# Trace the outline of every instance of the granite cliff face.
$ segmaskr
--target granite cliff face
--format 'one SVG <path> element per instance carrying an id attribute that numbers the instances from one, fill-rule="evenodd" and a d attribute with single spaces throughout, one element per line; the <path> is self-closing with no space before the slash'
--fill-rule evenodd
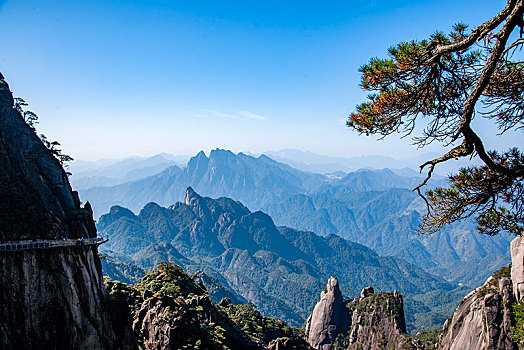
<path id="1" fill-rule="evenodd" d="M 452 318 L 445 323 L 440 342 L 440 349 L 446 350 L 450 349 L 472 349 L 487 350 L 518 349 L 516 342 L 521 341 L 514 333 L 517 327 L 522 327 L 522 320 L 516 320 L 523 315 L 518 315 L 515 311 L 524 297 L 524 237 L 516 237 L 511 243 L 511 256 L 512 264 L 498 271 L 486 281 L 484 285 L 473 291 L 464 298 L 454 313 Z M 519 334 L 523 331 L 518 328 Z"/>
<path id="2" fill-rule="evenodd" d="M 509 268 L 505 268 L 493 276 L 481 287 L 475 290 L 466 296 L 455 311 L 452 318 L 445 323 L 440 341 L 440 349 L 446 350 L 463 349 L 493 350 L 502 349 L 518 349 L 512 340 L 511 328 L 514 323 L 512 308 L 512 304 L 514 300 L 511 285 L 511 279 L 507 276 Z"/>
<path id="3" fill-rule="evenodd" d="M 402 296 L 398 292 L 392 293 L 381 293 L 375 294 L 372 287 L 368 287 L 363 290 L 360 297 L 348 301 L 344 300 L 340 291 L 337 278 L 333 276 L 329 280 L 325 289 L 321 294 L 321 299 L 317 304 L 304 326 L 306 339 L 313 349 L 321 350 L 342 349 L 404 349 L 409 342 L 409 338 L 406 334 Z"/>
<path id="4" fill-rule="evenodd" d="M 326 287 L 321 294 L 320 300 L 316 305 L 312 313 L 308 318 L 305 324 L 305 329 L 306 339 L 311 346 L 315 349 L 329 350 L 338 334 L 345 333 L 349 328 L 351 321 L 349 309 L 346 306 L 341 292 L 339 288 L 338 279 L 333 275 L 328 281 Z"/>
<path id="5" fill-rule="evenodd" d="M 65 172 L 56 158 L 44 145 L 33 130 L 25 123 L 23 117 L 14 108 L 14 101 L 8 85 L 0 73 L 0 220 L 1 224 L 0 235 L 0 241 L 31 239 L 44 239 L 92 237 L 96 236 L 96 228 L 92 219 L 92 214 L 90 208 L 81 208 L 77 193 L 72 191 Z"/>
<path id="6" fill-rule="evenodd" d="M 368 349 L 372 350 L 387 349 L 402 349 L 406 340 L 406 326 L 404 317 L 403 300 L 401 295 L 396 291 L 393 293 L 380 293 L 374 294 L 371 289 L 371 293 L 362 293 L 361 298 L 357 298 L 350 301 L 346 306 L 352 311 L 351 326 L 349 334 L 346 338 L 348 349 Z M 341 344 L 345 339 L 341 338 Z"/>
<path id="7" fill-rule="evenodd" d="M 522 301 L 524 298 L 524 237 L 516 237 L 511 243 L 511 256 L 512 260 L 511 265 L 511 277 L 513 288 L 513 295 L 517 301 Z"/>
<path id="8" fill-rule="evenodd" d="M 0 349 L 99 349 L 132 348 L 132 337 L 126 328 L 113 329 L 110 315 L 104 307 L 104 291 L 101 266 L 96 246 L 80 246 L 35 250 L 11 251 L 0 251 Z M 56 158 L 44 145 L 33 130 L 25 123 L 21 114 L 14 109 L 14 101 L 8 85 L 0 73 L 0 243 L 29 240 L 56 240 L 95 237 L 96 231 L 89 204 L 81 208 L 77 193 L 72 191 L 65 172 Z"/>

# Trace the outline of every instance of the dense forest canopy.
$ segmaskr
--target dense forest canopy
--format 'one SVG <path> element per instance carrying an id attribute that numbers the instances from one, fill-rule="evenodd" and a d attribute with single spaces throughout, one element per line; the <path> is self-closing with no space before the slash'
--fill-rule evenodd
<path id="1" fill-rule="evenodd" d="M 480 233 L 493 235 L 505 230 L 517 235 L 524 234 L 524 155 L 518 147 L 503 151 L 486 150 L 482 140 L 472 126 L 474 117 L 492 119 L 497 128 L 492 131 L 503 136 L 509 131 L 520 132 L 524 126 L 524 62 L 520 60 L 524 41 L 524 1 L 508 0 L 506 5 L 497 15 L 471 30 L 464 24 L 456 24 L 448 35 L 438 31 L 427 40 L 404 42 L 390 48 L 387 58 L 374 58 L 360 68 L 362 75 L 362 88 L 370 92 L 366 102 L 359 104 L 347 122 L 348 126 L 366 135 L 375 134 L 385 136 L 397 132 L 406 135 L 415 134 L 415 125 L 424 124 L 425 128 L 420 135 L 413 136 L 414 144 L 423 147 L 435 141 L 440 142 L 449 150 L 441 156 L 426 162 L 420 166 L 421 170 L 428 169 L 427 178 L 415 188 L 425 201 L 429 208 L 418 231 L 422 233 L 434 233 L 446 224 L 475 215 Z M 479 157 L 482 165 L 465 167 L 449 178 L 449 187 L 430 190 L 423 195 L 420 190 L 427 182 L 438 164 L 451 160 L 466 157 Z"/>

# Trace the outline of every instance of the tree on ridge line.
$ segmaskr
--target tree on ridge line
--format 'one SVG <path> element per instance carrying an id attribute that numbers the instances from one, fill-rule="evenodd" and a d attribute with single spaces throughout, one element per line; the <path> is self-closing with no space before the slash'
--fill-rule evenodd
<path id="1" fill-rule="evenodd" d="M 486 118 L 494 121 L 501 136 L 510 131 L 522 130 L 524 126 L 524 62 L 518 59 L 524 45 L 524 0 L 508 0 L 506 6 L 497 15 L 470 31 L 466 24 L 456 24 L 448 35 L 438 31 L 427 40 L 404 42 L 390 48 L 386 59 L 374 58 L 360 68 L 362 75 L 361 87 L 371 93 L 365 102 L 358 105 L 347 121 L 347 125 L 362 134 L 377 134 L 383 137 L 397 132 L 409 136 L 423 117 L 428 122 L 421 134 L 413 138 L 415 144 L 420 148 L 436 141 L 451 149 L 441 156 L 426 162 L 420 166 L 420 170 L 428 169 L 427 176 L 421 184 L 414 189 L 424 199 L 428 210 L 417 230 L 421 233 L 434 233 L 445 225 L 475 215 L 480 233 L 493 235 L 505 230 L 517 235 L 524 235 L 524 155 L 517 147 L 501 152 L 486 150 L 482 140 L 474 130 L 471 124 L 475 116 Z M 449 187 L 433 189 L 422 194 L 421 189 L 428 181 L 437 165 L 452 159 L 478 156 L 484 164 L 460 169 L 458 173 L 449 177 Z"/>

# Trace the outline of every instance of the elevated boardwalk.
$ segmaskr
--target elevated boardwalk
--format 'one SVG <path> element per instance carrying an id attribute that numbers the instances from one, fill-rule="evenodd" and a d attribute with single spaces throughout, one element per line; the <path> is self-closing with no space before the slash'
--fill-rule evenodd
<path id="1" fill-rule="evenodd" d="M 99 245 L 106 242 L 108 240 L 101 237 L 97 237 L 95 238 L 88 238 L 68 239 L 46 240 L 29 240 L 10 242 L 0 243 L 0 252 L 6 252 L 44 249 L 65 248 L 71 247 L 92 246 Z"/>

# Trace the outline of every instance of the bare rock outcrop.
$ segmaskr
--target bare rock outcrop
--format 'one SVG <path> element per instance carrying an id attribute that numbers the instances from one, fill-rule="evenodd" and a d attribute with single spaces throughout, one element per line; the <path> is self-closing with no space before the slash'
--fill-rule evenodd
<path id="1" fill-rule="evenodd" d="M 297 349 L 296 345 L 288 338 L 286 339 L 282 338 L 278 338 L 271 341 L 266 348 L 266 350 L 292 350 Z"/>
<path id="2" fill-rule="evenodd" d="M 404 316 L 403 299 L 399 292 L 389 293 L 381 293 L 375 294 L 368 286 L 362 293 L 365 297 L 351 300 L 347 305 L 352 314 L 350 331 L 346 339 L 347 343 L 347 349 L 368 349 L 372 350 L 387 349 L 401 349 L 406 333 L 406 326 Z"/>
<path id="3" fill-rule="evenodd" d="M 331 349 L 337 335 L 347 332 L 349 328 L 351 320 L 348 308 L 346 306 L 336 276 L 332 276 L 329 280 L 325 288 L 321 293 L 320 300 L 316 305 L 312 313 L 308 318 L 305 325 L 305 336 L 307 341 L 314 349 L 327 350 Z"/>
<path id="4" fill-rule="evenodd" d="M 513 301 L 513 293 L 509 276 L 509 266 L 501 270 L 487 280 L 483 286 L 475 290 L 466 296 L 455 311 L 451 320 L 446 321 L 440 341 L 439 349 L 448 350 L 470 349 L 487 350 L 518 349 L 511 338 L 511 328 L 513 321 L 511 305 Z"/>
<path id="5" fill-rule="evenodd" d="M 105 296 L 101 266 L 96 246 L 78 246 L 42 250 L 0 251 L 0 349 L 105 349 L 132 348 L 131 327 L 123 328 L 117 335 L 112 325 L 110 314 L 105 308 L 104 300 Z M 81 207 L 77 193 L 72 191 L 66 174 L 56 157 L 42 142 L 31 127 L 27 125 L 19 111 L 15 109 L 14 99 L 4 78 L 0 73 L 0 243 L 29 240 L 53 240 L 95 237 L 96 231 L 90 206 Z"/>
<path id="6" fill-rule="evenodd" d="M 346 301 L 342 297 L 336 277 L 331 277 L 325 289 L 321 294 L 321 299 L 317 304 L 305 324 L 305 337 L 309 344 L 315 349 L 327 350 L 334 349 L 402 349 L 407 339 L 402 297 L 399 292 L 389 293 L 374 293 L 373 287 L 367 287 L 362 290 L 361 297 Z"/>
<path id="7" fill-rule="evenodd" d="M 253 304 L 233 305 L 226 297 L 218 304 L 213 304 L 204 285 L 198 283 L 178 266 L 170 263 L 161 263 L 158 268 L 148 273 L 136 288 L 132 288 L 119 282 L 108 282 L 111 294 L 123 296 L 115 299 L 126 299 L 133 311 L 134 318 L 133 326 L 140 348 L 154 350 L 194 348 L 220 350 L 226 349 L 237 350 L 305 350 L 310 349 L 301 337 L 299 331 L 290 329 L 284 321 L 266 318 L 255 309 Z"/>
<path id="8" fill-rule="evenodd" d="M 512 328 L 515 324 L 515 314 L 513 308 L 516 302 L 524 300 L 524 237 L 516 237 L 511 243 L 511 265 L 501 269 L 488 279 L 485 284 L 468 294 L 462 301 L 454 313 L 453 317 L 444 324 L 443 334 L 441 335 L 439 349 L 468 349 L 489 350 L 518 349 L 512 334 Z"/>
<path id="9" fill-rule="evenodd" d="M 511 243 L 511 257 L 512 261 L 511 268 L 511 278 L 513 286 L 513 293 L 517 301 L 522 301 L 524 298 L 524 237 L 520 236 L 514 239 Z"/>

